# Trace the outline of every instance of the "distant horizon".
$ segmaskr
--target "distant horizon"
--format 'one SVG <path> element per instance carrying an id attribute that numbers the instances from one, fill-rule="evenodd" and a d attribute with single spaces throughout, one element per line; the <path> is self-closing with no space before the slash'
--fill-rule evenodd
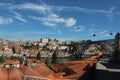
<path id="1" fill-rule="evenodd" d="M 19 41 L 21 39 L 24 41 L 28 40 L 33 41 L 39 40 L 40 38 L 47 37 L 54 39 L 57 39 L 61 41 L 70 40 L 78 41 L 81 40 L 86 40 L 90 39 L 93 40 L 99 40 L 114 39 L 115 36 L 117 32 L 120 32 L 120 26 L 119 28 L 120 22 L 120 1 L 118 0 L 103 0 L 105 1 L 95 0 L 88 1 L 82 0 L 35 0 L 37 1 L 31 0 L 22 0 L 18 1 L 14 0 L 0 0 L 0 38 L 1 38 L 9 40 Z M 97 34 L 94 38 L 93 34 Z M 110 33 L 114 33 L 111 36 Z"/>
<path id="2" fill-rule="evenodd" d="M 40 41 L 41 38 L 38 40 L 21 40 L 23 39 L 16 40 L 8 39 L 0 38 L 0 39 L 12 41 L 20 41 L 24 42 L 29 41 Z M 80 41 L 84 41 L 82 39 L 76 40 L 67 40 L 69 39 L 64 40 L 60 39 L 56 39 L 57 40 L 62 41 L 77 41 L 75 42 Z M 114 39 L 116 38 L 112 38 L 108 39 L 97 39 L 97 40 L 85 39 L 86 40 L 96 41 L 105 40 L 109 40 Z M 49 39 L 55 39 L 54 37 Z M 45 38 L 45 37 L 41 37 L 43 38 Z M 47 37 L 48 38 L 50 37 Z"/>

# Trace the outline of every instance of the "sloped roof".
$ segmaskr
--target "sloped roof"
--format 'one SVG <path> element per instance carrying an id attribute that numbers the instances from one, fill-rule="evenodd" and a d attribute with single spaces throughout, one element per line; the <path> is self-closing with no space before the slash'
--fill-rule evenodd
<path id="1" fill-rule="evenodd" d="M 18 68 L 9 68 L 8 72 L 9 76 L 8 74 L 9 78 L 9 80 L 22 80 L 22 76 L 24 75 L 22 71 Z"/>
<path id="2" fill-rule="evenodd" d="M 90 67 L 93 67 L 94 61 L 93 60 L 91 61 L 91 59 L 97 59 L 95 58 L 97 57 L 94 57 L 90 58 L 90 60 L 86 60 L 86 59 L 82 61 L 75 61 L 67 62 L 60 64 L 52 64 L 51 63 L 50 68 L 58 74 L 64 72 L 64 74 L 59 75 L 64 77 L 62 78 L 69 79 L 76 79 L 82 77 L 80 76 L 84 76 L 82 75 L 87 72 L 88 69 L 90 69 Z"/>
<path id="3" fill-rule="evenodd" d="M 21 62 L 12 60 L 8 60 L 3 64 L 9 64 L 7 65 L 12 64 L 19 64 Z"/>
<path id="4" fill-rule="evenodd" d="M 23 66 L 20 68 L 24 71 L 25 75 L 33 76 L 44 77 L 44 76 L 39 73 L 31 68 L 32 67 Z"/>
<path id="5" fill-rule="evenodd" d="M 15 62 L 12 60 L 8 60 L 3 64 L 13 64 Z"/>
<path id="6" fill-rule="evenodd" d="M 50 74 L 46 77 L 53 80 L 66 80 L 62 78 L 60 78 L 57 77 L 56 79 L 53 75 L 54 74 Z"/>
<path id="7" fill-rule="evenodd" d="M 46 66 L 38 65 L 31 68 L 36 71 L 40 74 L 44 75 L 45 76 L 49 76 L 47 75 L 51 74 L 55 75 L 55 73 L 47 67 Z"/>
<path id="8" fill-rule="evenodd" d="M 27 59 L 27 62 L 33 62 L 33 60 L 31 59 Z"/>
<path id="9" fill-rule="evenodd" d="M 8 74 L 7 76 L 8 72 L 7 69 L 3 67 L 0 67 L 0 80 L 8 80 Z"/>
<path id="10" fill-rule="evenodd" d="M 18 61 L 14 61 L 14 64 L 20 64 L 20 62 Z"/>

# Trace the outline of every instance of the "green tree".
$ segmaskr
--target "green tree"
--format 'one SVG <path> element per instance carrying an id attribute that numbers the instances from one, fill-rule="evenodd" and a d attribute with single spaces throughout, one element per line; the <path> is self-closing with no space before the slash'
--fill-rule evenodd
<path id="1" fill-rule="evenodd" d="M 57 51 L 55 51 L 52 56 L 52 61 L 51 62 L 52 64 L 56 64 L 57 62 Z"/>
<path id="2" fill-rule="evenodd" d="M 49 64 L 49 60 L 48 57 L 46 57 L 45 62 L 45 63 L 48 67 Z"/>
<path id="3" fill-rule="evenodd" d="M 11 55 L 10 60 L 14 60 L 14 57 L 12 56 Z"/>
<path id="4" fill-rule="evenodd" d="M 4 60 L 3 56 L 0 56 L 0 63 L 3 63 L 4 61 Z"/>
<path id="5" fill-rule="evenodd" d="M 23 58 L 21 56 L 19 59 L 20 64 L 24 63 L 23 62 Z"/>
<path id="6" fill-rule="evenodd" d="M 12 47 L 12 51 L 14 55 L 16 52 L 15 47 Z"/>
<path id="7" fill-rule="evenodd" d="M 41 60 L 41 55 L 39 51 L 36 57 L 37 60 Z"/>

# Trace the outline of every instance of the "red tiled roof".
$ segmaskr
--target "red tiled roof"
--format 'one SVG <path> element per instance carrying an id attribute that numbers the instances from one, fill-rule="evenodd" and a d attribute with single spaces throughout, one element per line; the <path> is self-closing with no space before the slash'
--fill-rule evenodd
<path id="1" fill-rule="evenodd" d="M 24 75 L 22 71 L 18 68 L 9 68 L 8 73 L 9 73 L 8 77 L 9 75 L 9 80 L 22 80 L 22 76 Z"/>
<path id="2" fill-rule="evenodd" d="M 27 59 L 27 62 L 33 62 L 33 60 L 31 59 Z"/>
<path id="3" fill-rule="evenodd" d="M 31 68 L 26 66 L 22 66 L 21 68 L 25 73 L 25 75 L 34 76 L 43 77 L 43 75 L 42 75 L 36 71 Z"/>
<path id="4" fill-rule="evenodd" d="M 13 64 L 15 62 L 12 60 L 8 60 L 3 64 Z"/>
<path id="5" fill-rule="evenodd" d="M 94 61 L 91 61 L 91 59 L 95 59 L 97 57 L 92 57 L 94 58 L 90 58 L 90 60 L 86 60 L 86 59 L 82 61 L 73 61 L 60 64 L 52 64 L 51 63 L 50 68 L 54 71 L 58 73 L 56 75 L 62 72 L 63 72 L 65 73 L 59 76 L 63 76 L 64 79 L 64 77 L 68 79 L 69 77 L 69 79 L 74 78 L 80 77 L 79 78 L 89 69 L 91 68 L 89 67 L 93 67 Z"/>
<path id="6" fill-rule="evenodd" d="M 50 74 L 46 77 L 53 80 L 66 80 L 62 78 L 57 78 L 59 77 L 55 78 L 52 74 Z"/>
<path id="7" fill-rule="evenodd" d="M 27 62 L 32 62 L 39 63 L 43 63 L 39 60 L 33 59 L 27 59 Z"/>
<path id="8" fill-rule="evenodd" d="M 96 61 L 96 58 L 87 58 L 89 59 L 84 59 L 87 61 Z"/>
<path id="9" fill-rule="evenodd" d="M 49 76 L 47 75 L 51 74 L 55 75 L 55 73 L 47 67 L 46 66 L 38 65 L 33 67 L 32 68 L 32 69 L 45 76 Z"/>
<path id="10" fill-rule="evenodd" d="M 65 65 L 59 64 L 51 64 L 50 67 L 54 72 L 62 72 L 64 68 L 68 66 L 69 65 L 63 64 Z"/>
<path id="11" fill-rule="evenodd" d="M 65 74 L 65 72 L 58 72 L 60 73 L 56 73 L 55 76 L 56 77 L 64 76 Z"/>
<path id="12" fill-rule="evenodd" d="M 20 64 L 20 62 L 18 61 L 14 61 L 13 64 Z"/>
<path id="13" fill-rule="evenodd" d="M 85 63 L 81 63 L 83 64 L 79 64 L 70 66 L 67 67 L 69 68 L 75 72 L 78 73 L 76 72 L 82 71 L 89 65 Z"/>
<path id="14" fill-rule="evenodd" d="M 19 64 L 19 61 L 8 60 L 3 64 Z"/>
<path id="15" fill-rule="evenodd" d="M 42 62 L 42 63 L 39 64 L 42 66 L 46 66 L 46 64 Z"/>
<path id="16" fill-rule="evenodd" d="M 0 67 L 0 80 L 8 80 L 8 72 L 6 68 L 2 67 Z"/>
<path id="17" fill-rule="evenodd" d="M 55 77 L 51 74 L 50 73 L 47 77 L 48 78 L 52 78 L 50 79 L 55 80 Z"/>
<path id="18" fill-rule="evenodd" d="M 44 77 L 49 78 L 53 80 L 57 80 L 72 79 L 77 79 L 79 78 L 89 71 L 92 66 L 93 68 L 93 66 L 95 62 L 99 57 L 101 55 L 96 55 L 98 56 L 94 56 L 90 58 L 85 59 L 81 61 L 73 61 L 60 64 L 51 64 L 50 67 L 53 71 L 52 71 L 47 67 L 46 67 L 45 63 L 42 62 L 38 60 L 34 59 L 27 59 L 28 62 L 38 62 L 39 64 L 35 66 L 31 67 L 26 66 L 22 65 L 20 65 L 20 68 L 8 68 L 10 69 L 2 68 L 0 66 L 0 80 L 7 80 L 9 76 L 9 80 L 21 80 L 21 79 L 24 74 L 29 76 Z M 18 61 L 8 60 L 4 63 L 7 64 L 17 64 L 20 62 Z M 2 77 L 1 74 L 4 76 L 6 77 Z M 64 78 L 59 78 L 62 76 Z M 55 72 L 57 73 L 54 73 Z"/>
<path id="19" fill-rule="evenodd" d="M 42 63 L 42 61 L 35 59 L 33 59 L 33 62 L 40 63 Z"/>

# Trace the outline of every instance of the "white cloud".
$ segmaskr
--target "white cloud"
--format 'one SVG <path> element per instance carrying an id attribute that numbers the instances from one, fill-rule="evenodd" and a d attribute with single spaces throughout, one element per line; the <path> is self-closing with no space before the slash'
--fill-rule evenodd
<path id="1" fill-rule="evenodd" d="M 89 28 L 91 29 L 88 29 L 89 34 L 91 35 L 99 33 L 101 30 L 99 29 L 93 28 Z"/>
<path id="2" fill-rule="evenodd" d="M 71 27 L 76 24 L 76 19 L 72 18 L 73 17 L 69 18 L 65 18 L 61 17 L 52 11 L 55 11 L 53 10 L 58 8 L 56 7 L 55 9 L 55 6 L 51 6 L 44 4 L 39 4 L 41 5 L 30 3 L 26 3 L 24 4 L 16 5 L 11 7 L 11 9 L 25 9 L 32 10 L 38 12 L 45 15 L 43 15 L 44 17 L 29 16 L 30 18 L 41 21 L 44 25 L 49 26 L 53 26 L 51 27 L 57 26 L 58 23 L 64 23 L 67 27 Z M 16 18 L 20 20 L 20 21 L 24 21 L 25 23 L 25 19 L 24 19 L 19 15 L 15 13 L 17 16 Z"/>
<path id="3" fill-rule="evenodd" d="M 70 18 L 66 21 L 66 25 L 67 27 L 71 27 L 75 25 L 76 23 L 76 19 L 75 19 L 71 17 L 72 18 Z"/>
<path id="4" fill-rule="evenodd" d="M 75 25 L 76 23 L 76 19 L 75 19 L 70 16 L 72 18 L 67 17 L 69 18 L 64 18 L 55 13 L 57 11 L 64 11 L 62 10 L 67 11 L 72 11 L 74 10 L 85 13 L 86 14 L 102 14 L 106 16 L 111 22 L 112 20 L 113 19 L 115 14 L 117 13 L 117 14 L 120 12 L 113 11 L 117 8 L 116 7 L 112 7 L 108 10 L 102 9 L 91 9 L 82 7 L 72 6 L 73 7 L 65 6 L 60 6 L 48 5 L 44 3 L 37 4 L 31 3 L 27 3 L 15 5 L 13 4 L 1 3 L 0 5 L 2 6 L 6 6 L 9 8 L 7 9 L 14 10 L 28 10 L 35 11 L 41 14 L 43 14 L 43 17 L 41 17 L 41 20 L 44 25 L 51 26 L 56 26 L 58 22 L 59 23 L 66 23 L 64 24 L 68 27 L 71 27 Z M 27 21 L 20 15 L 15 13 L 16 14 L 15 18 L 23 22 Z M 42 21 L 43 20 L 45 21 Z"/>
<path id="5" fill-rule="evenodd" d="M 67 11 L 71 11 L 76 10 L 82 12 L 86 14 L 99 14 L 97 13 L 103 14 L 108 18 L 111 20 L 113 19 L 115 14 L 120 14 L 119 10 L 117 13 L 117 11 L 113 11 L 117 8 L 115 7 L 114 6 L 109 8 L 108 10 L 102 9 L 93 9 L 81 7 L 73 6 L 72 7 L 66 6 L 60 6 L 48 5 L 44 3 L 39 4 L 29 3 L 20 4 L 16 5 L 8 3 L 0 3 L 0 6 L 3 6 L 5 9 L 6 7 L 13 10 L 14 9 L 22 9 L 20 10 L 24 9 L 36 11 L 43 14 L 54 13 L 52 12 L 57 10 L 58 11 L 63 11 L 61 10 Z"/>
<path id="6" fill-rule="evenodd" d="M 50 15 L 46 16 L 48 17 L 42 18 L 40 19 L 46 21 L 48 22 L 52 22 L 59 23 L 65 22 L 64 18 L 59 17 L 57 14 L 54 14 Z"/>
<path id="7" fill-rule="evenodd" d="M 25 22 L 26 22 L 26 19 L 23 18 L 21 14 L 16 12 L 12 10 L 9 11 L 11 12 L 16 16 L 12 16 L 15 18 L 20 21 Z"/>
<path id="8" fill-rule="evenodd" d="M 116 7 L 111 7 L 108 12 L 104 13 L 106 14 L 106 18 L 107 16 L 111 23 L 111 21 L 112 21 L 114 17 L 114 12 L 112 11 L 116 9 Z"/>
<path id="9" fill-rule="evenodd" d="M 90 35 L 93 40 L 108 39 L 113 38 L 114 38 L 114 35 L 110 35 L 110 30 L 108 29 L 98 29 L 92 28 L 94 29 L 90 28 L 92 29 L 88 30 L 89 37 Z M 95 34 L 97 35 L 93 37 L 93 34 Z"/>
<path id="10" fill-rule="evenodd" d="M 56 26 L 56 22 L 55 24 L 52 20 L 51 22 L 49 18 L 45 18 L 41 17 L 31 16 L 29 15 L 28 17 L 35 20 L 41 21 L 42 23 L 43 24 L 47 26 L 54 27 Z"/>
<path id="11" fill-rule="evenodd" d="M 0 4 L 3 5 L 7 5 L 11 8 L 9 9 L 27 9 L 36 11 L 40 13 L 45 13 L 45 14 L 49 13 L 53 13 L 53 10 L 57 10 L 62 11 L 62 10 L 66 11 L 77 10 L 84 13 L 88 14 L 92 14 L 101 13 L 105 15 L 109 18 L 112 18 L 110 17 L 114 15 L 112 14 L 116 14 L 120 13 L 120 12 L 114 12 L 112 11 L 116 9 L 117 8 L 113 6 L 112 8 L 111 6 L 109 10 L 99 9 L 91 9 L 82 7 L 72 6 L 73 7 L 65 6 L 56 6 L 46 5 L 45 3 L 43 4 L 38 4 L 40 5 L 31 3 L 26 3 L 24 4 L 15 5 L 11 4 Z"/>
<path id="12" fill-rule="evenodd" d="M 78 26 L 74 27 L 74 29 L 75 32 L 80 32 L 84 30 L 85 28 L 85 26 Z"/>
<path id="13" fill-rule="evenodd" d="M 56 26 L 56 24 L 48 22 L 43 22 L 44 25 L 54 27 Z"/>
<path id="14" fill-rule="evenodd" d="M 51 15 L 47 15 L 47 17 L 43 17 L 29 16 L 29 18 L 30 18 L 41 21 L 44 25 L 54 27 L 58 25 L 60 23 L 64 23 L 67 27 L 71 27 L 76 24 L 76 20 L 73 18 L 69 18 L 67 19 L 66 17 L 66 19 L 62 17 L 60 17 L 56 14 L 49 14 Z"/>
<path id="15" fill-rule="evenodd" d="M 19 16 L 15 16 L 15 18 L 23 22 L 26 22 L 26 20 Z"/>
<path id="16" fill-rule="evenodd" d="M 0 17 L 0 24 L 8 24 L 13 22 L 12 18 L 8 18 Z"/>
<path id="17" fill-rule="evenodd" d="M 28 17 L 36 20 L 41 20 L 41 18 L 39 17 L 28 15 Z"/>
<path id="18" fill-rule="evenodd" d="M 9 9 L 14 10 L 26 10 L 24 9 L 28 10 L 35 11 L 39 13 L 44 14 L 42 15 L 46 17 L 40 18 L 47 21 L 42 23 L 44 24 L 47 23 L 53 24 L 53 22 L 56 26 L 58 22 L 59 23 L 65 23 L 67 27 L 71 27 L 75 25 L 76 23 L 76 19 L 72 18 L 64 18 L 59 16 L 54 12 L 57 11 L 64 11 L 62 10 L 67 11 L 72 11 L 74 10 L 85 13 L 86 14 L 102 14 L 106 16 L 111 22 L 112 20 L 113 19 L 115 14 L 120 14 L 120 12 L 113 11 L 117 8 L 115 7 L 111 7 L 111 8 L 107 10 L 103 9 L 91 9 L 82 7 L 72 6 L 73 7 L 65 6 L 60 6 L 48 5 L 44 3 L 43 5 L 43 3 L 39 4 L 29 3 L 19 4 L 17 5 L 4 3 L 4 4 L 1 3 L 0 5 L 2 6 L 6 6 L 4 5 L 8 6 Z M 26 21 L 22 16 L 18 16 L 17 14 L 16 20 L 17 19 L 24 22 Z"/>
<path id="19" fill-rule="evenodd" d="M 40 13 L 47 14 L 49 12 L 51 12 L 51 7 L 45 4 L 41 4 L 39 5 L 31 3 L 27 3 L 23 4 L 11 6 L 11 9 L 25 9 L 32 10 L 36 11 Z"/>
<path id="20" fill-rule="evenodd" d="M 59 6 L 55 6 L 53 7 L 58 9 L 56 10 L 60 10 L 61 12 L 61 10 L 68 11 L 73 11 L 74 10 L 82 12 L 86 14 L 103 14 L 105 16 L 111 21 L 113 20 L 115 14 L 116 15 L 117 14 L 118 15 L 119 14 L 120 16 L 120 12 L 113 11 L 118 7 L 114 7 L 114 6 L 109 8 L 109 10 L 99 9 L 92 9 L 80 7 L 72 6 L 74 7 L 65 6 L 61 6 L 59 9 Z"/>
<path id="21" fill-rule="evenodd" d="M 89 28 L 89 33 L 92 37 L 94 33 L 95 35 L 96 33 L 96 38 L 99 38 L 97 39 L 102 38 L 107 38 L 111 37 L 110 32 L 110 30 L 108 29 L 102 30 L 104 29 L 99 29 L 91 28 L 90 30 Z"/>
<path id="22" fill-rule="evenodd" d="M 109 32 L 109 30 L 104 30 L 100 32 L 97 34 L 103 35 Z"/>
<path id="23" fill-rule="evenodd" d="M 108 39 L 113 38 L 114 38 L 115 35 L 110 35 L 110 30 L 106 29 L 107 30 L 104 30 L 98 33 L 98 38 Z"/>

